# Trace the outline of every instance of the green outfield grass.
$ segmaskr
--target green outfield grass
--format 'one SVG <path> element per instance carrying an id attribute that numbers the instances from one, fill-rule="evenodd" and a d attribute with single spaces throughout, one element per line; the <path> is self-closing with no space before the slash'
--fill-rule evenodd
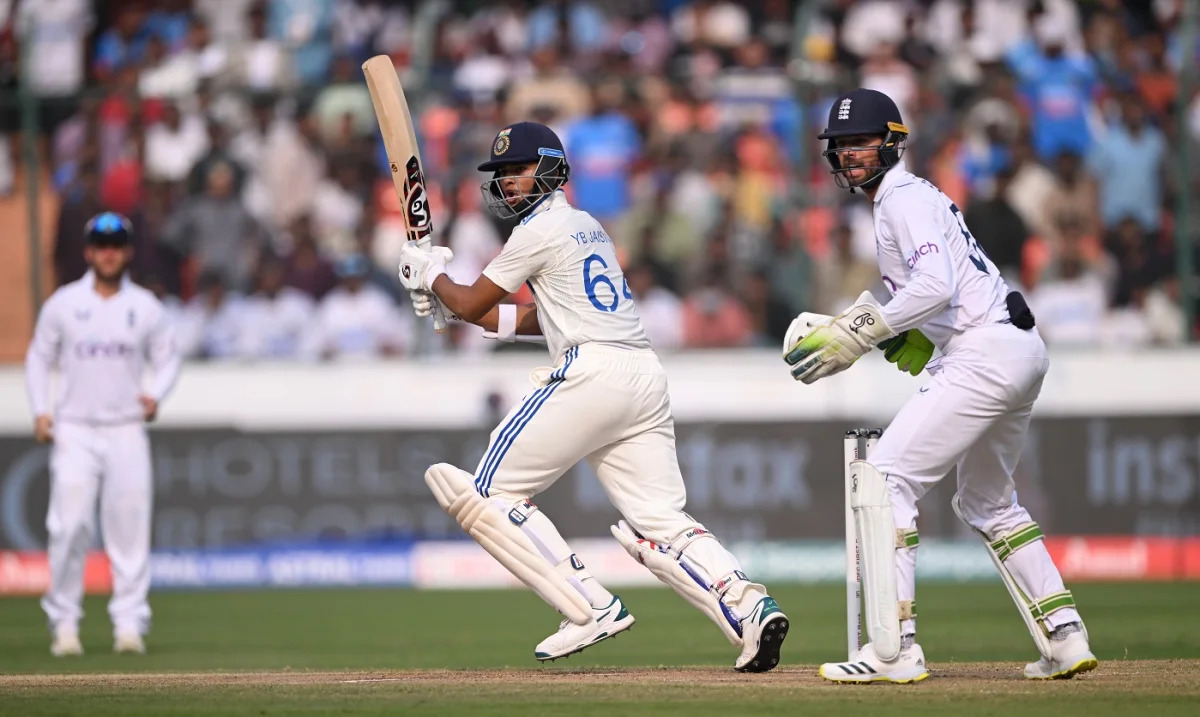
<path id="1" fill-rule="evenodd" d="M 1096 674 L 1070 683 L 1036 684 L 1019 679 L 1020 664 L 1034 656 L 1033 644 L 999 582 L 963 585 L 925 584 L 918 593 L 919 636 L 935 676 L 918 686 L 850 687 L 827 685 L 814 678 L 812 664 L 844 656 L 844 594 L 840 586 L 788 586 L 773 591 L 793 622 L 780 671 L 766 675 L 740 675 L 729 669 L 736 654 L 711 624 L 672 593 L 661 589 L 626 590 L 622 596 L 639 621 L 630 633 L 546 667 L 532 660 L 533 645 L 556 628 L 558 616 L 525 591 L 422 592 L 402 590 L 334 590 L 157 594 L 152 597 L 155 619 L 147 656 L 113 656 L 104 600 L 88 598 L 82 636 L 87 656 L 71 659 L 52 659 L 43 617 L 35 599 L 1 599 L 0 607 L 0 714 L 148 715 L 153 714 L 546 714 L 847 713 L 877 703 L 891 714 L 1084 714 L 1094 717 L 1152 710 L 1156 716 L 1195 713 L 1200 700 L 1200 583 L 1073 585 L 1102 665 Z"/>

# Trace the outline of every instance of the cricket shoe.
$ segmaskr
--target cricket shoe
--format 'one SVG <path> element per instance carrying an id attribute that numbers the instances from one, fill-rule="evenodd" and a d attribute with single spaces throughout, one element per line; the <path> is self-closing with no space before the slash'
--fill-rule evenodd
<path id="1" fill-rule="evenodd" d="M 79 639 L 77 630 L 72 627 L 59 627 L 55 631 L 50 650 L 52 655 L 56 657 L 73 656 L 82 656 L 84 652 L 82 645 Z"/>
<path id="2" fill-rule="evenodd" d="M 773 598 L 766 596 L 759 600 L 751 612 L 742 622 L 743 651 L 735 662 L 735 670 L 742 672 L 763 672 L 771 670 L 779 664 L 780 650 L 788 632 L 790 623 Z"/>
<path id="3" fill-rule="evenodd" d="M 1028 679 L 1046 680 L 1051 679 L 1069 679 L 1081 673 L 1093 670 L 1098 666 L 1098 660 L 1090 650 L 1086 634 L 1075 622 L 1061 627 L 1051 637 L 1051 658 L 1042 657 L 1036 662 L 1025 665 L 1024 674 Z"/>
<path id="4" fill-rule="evenodd" d="M 131 654 L 145 654 L 146 648 L 142 637 L 139 633 L 132 631 L 122 631 L 116 633 L 114 637 L 114 652 L 120 654 L 124 653 Z"/>
<path id="5" fill-rule="evenodd" d="M 538 644 L 535 649 L 535 658 L 540 661 L 551 661 L 577 653 L 605 639 L 613 637 L 619 633 L 630 628 L 636 620 L 627 610 L 618 596 L 614 596 L 612 602 L 604 608 L 592 608 L 593 618 L 587 623 L 582 625 L 566 620 L 561 621 L 558 631 Z"/>
<path id="6" fill-rule="evenodd" d="M 872 645 L 868 643 L 859 652 L 852 661 L 825 663 L 819 669 L 820 677 L 830 681 L 840 683 L 860 683 L 887 682 L 903 684 L 919 682 L 929 676 L 922 648 L 916 643 L 902 650 L 895 660 L 888 662 L 881 660 L 876 654 Z"/>

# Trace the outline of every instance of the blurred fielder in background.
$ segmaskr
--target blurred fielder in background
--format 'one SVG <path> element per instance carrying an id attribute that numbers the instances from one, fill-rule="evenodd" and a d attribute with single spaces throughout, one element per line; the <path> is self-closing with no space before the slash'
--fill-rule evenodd
<path id="1" fill-rule="evenodd" d="M 142 653 L 151 615 L 148 603 L 152 481 L 149 445 L 145 422 L 154 420 L 160 403 L 177 379 L 181 361 L 162 304 L 148 291 L 133 284 L 125 274 L 133 255 L 131 223 L 119 214 L 106 211 L 88 222 L 84 255 L 90 270 L 79 280 L 59 288 L 42 307 L 26 360 L 26 380 L 38 442 L 53 442 L 50 461 L 51 481 L 48 515 L 50 586 L 42 601 L 53 635 L 51 653 L 58 656 L 83 654 L 77 628 L 82 617 L 84 562 L 92 541 L 98 497 L 101 536 L 112 567 L 113 592 L 109 607 L 116 651 Z M 143 371 L 147 358 L 153 370 L 153 386 L 143 391 Z M 59 370 L 53 410 L 50 403 L 50 373 L 55 366 Z"/>
<path id="2" fill-rule="evenodd" d="M 834 100 L 822 139 L 828 140 L 826 155 L 839 186 L 863 192 L 872 201 L 878 261 L 892 300 L 881 307 L 867 295 L 840 315 L 817 320 L 803 313 L 789 330 L 784 349 L 793 376 L 806 384 L 843 371 L 878 344 L 900 369 L 916 375 L 928 365 L 932 380 L 905 404 L 866 460 L 853 461 L 851 498 L 859 543 L 868 643 L 848 662 L 823 664 L 819 674 L 836 682 L 917 682 L 929 674 L 921 648 L 915 641 L 916 502 L 957 464 L 958 490 L 952 502 L 957 515 L 982 536 L 1042 655 L 1024 669 L 1028 679 L 1067 678 L 1098 666 L 1072 595 L 1043 544 L 1041 531 L 1018 501 L 1012 475 L 1022 451 L 1033 407 L 1049 365 L 1046 349 L 1023 297 L 1010 289 L 972 237 L 957 206 L 931 183 L 908 172 L 900 159 L 909 133 L 893 100 L 880 92 L 859 88 Z M 942 356 L 930 364 L 935 345 Z"/>
<path id="3" fill-rule="evenodd" d="M 736 559 L 703 526 L 685 512 L 685 488 L 678 463 L 665 373 L 645 334 L 610 238 L 595 218 L 571 206 L 562 190 L 570 171 L 560 139 L 546 126 L 524 121 L 501 130 L 493 141 L 490 160 L 478 168 L 495 174 L 481 186 L 490 211 L 502 217 L 523 217 L 500 253 L 472 286 L 457 285 L 443 273 L 451 252 L 441 246 L 428 253 L 411 244 L 402 251 L 400 272 L 418 315 L 430 315 L 435 297 L 453 314 L 508 342 L 522 336 L 544 336 L 556 365 L 533 371 L 534 389 L 493 432 L 487 452 L 473 475 L 447 463 L 430 466 L 425 478 L 441 504 L 484 548 L 565 617 L 557 632 L 536 645 L 535 658 L 545 661 L 569 655 L 629 628 L 635 620 L 622 602 L 588 573 L 552 523 L 531 501 L 581 459 L 587 459 L 615 507 L 625 517 L 611 532 L 633 557 L 717 623 L 731 643 L 742 648 L 734 668 L 758 673 L 775 667 L 790 623 L 763 586 L 749 581 Z M 530 305 L 499 304 L 527 283 L 536 301 Z"/>

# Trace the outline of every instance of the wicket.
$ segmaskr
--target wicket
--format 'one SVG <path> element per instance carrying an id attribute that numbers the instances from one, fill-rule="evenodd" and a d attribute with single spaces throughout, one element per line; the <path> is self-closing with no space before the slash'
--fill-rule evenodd
<path id="1" fill-rule="evenodd" d="M 882 429 L 855 428 L 847 431 L 844 438 L 844 517 L 845 555 L 848 660 L 852 662 L 863 645 L 862 631 L 862 586 L 860 570 L 860 557 L 851 502 L 852 480 L 851 461 L 861 458 L 865 460 L 883 433 Z"/>

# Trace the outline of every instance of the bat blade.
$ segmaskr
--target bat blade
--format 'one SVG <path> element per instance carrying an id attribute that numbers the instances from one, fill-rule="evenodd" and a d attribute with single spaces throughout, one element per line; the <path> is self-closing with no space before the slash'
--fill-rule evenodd
<path id="1" fill-rule="evenodd" d="M 394 187 L 401 205 L 408 239 L 427 251 L 431 250 L 433 225 L 425 179 L 413 122 L 405 95 L 392 61 L 387 55 L 377 55 L 367 60 L 362 67 L 385 147 Z M 435 301 L 434 324 L 438 333 L 444 332 L 447 324 L 444 311 L 440 303 Z"/>

